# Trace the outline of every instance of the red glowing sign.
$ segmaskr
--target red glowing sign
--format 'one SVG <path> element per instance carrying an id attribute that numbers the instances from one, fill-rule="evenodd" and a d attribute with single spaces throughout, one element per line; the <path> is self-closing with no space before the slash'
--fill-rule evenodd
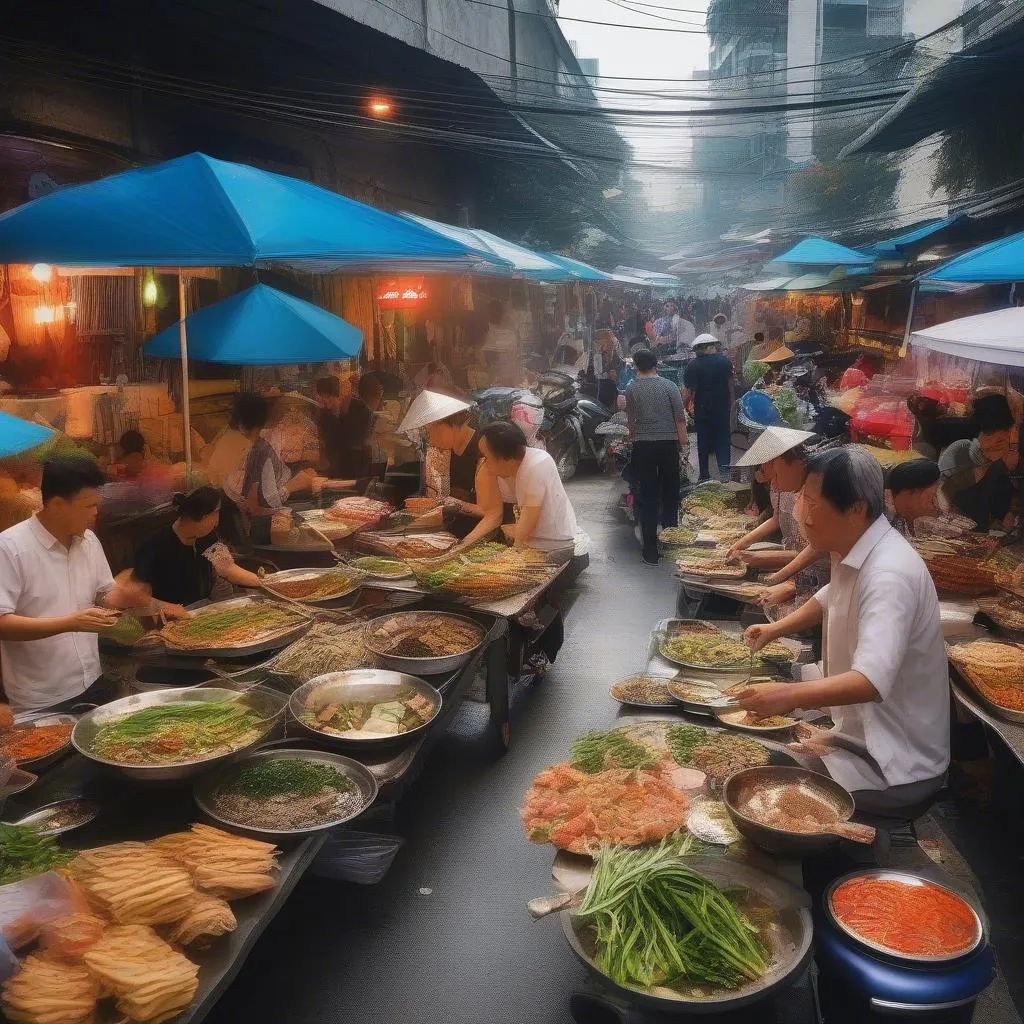
<path id="1" fill-rule="evenodd" d="M 429 298 L 429 293 L 422 282 L 396 281 L 390 281 L 380 286 L 377 297 L 379 306 L 385 309 L 394 309 L 413 308 L 420 305 Z"/>

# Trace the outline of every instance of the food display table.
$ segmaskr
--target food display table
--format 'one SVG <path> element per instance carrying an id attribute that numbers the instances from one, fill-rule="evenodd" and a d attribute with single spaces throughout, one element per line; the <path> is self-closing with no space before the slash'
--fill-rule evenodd
<path id="1" fill-rule="evenodd" d="M 99 802 L 103 811 L 92 824 L 60 837 L 62 847 L 82 848 L 129 840 L 147 840 L 186 828 L 202 818 L 191 797 L 191 782 L 158 785 L 132 783 L 75 753 L 50 769 L 35 786 L 7 802 L 3 815 L 8 822 L 52 801 L 80 795 Z M 259 937 L 276 915 L 325 842 L 327 832 L 283 848 L 275 888 L 231 904 L 238 924 L 235 931 L 215 942 L 208 950 L 188 954 L 199 966 L 199 989 L 191 1005 L 174 1019 L 176 1024 L 202 1021 L 234 978 Z"/>
<path id="2" fill-rule="evenodd" d="M 969 686 L 962 678 L 954 665 L 950 664 L 950 687 L 955 703 L 989 731 L 997 736 L 1020 765 L 1024 767 L 1024 723 L 1010 722 L 998 717 L 980 703 Z"/>

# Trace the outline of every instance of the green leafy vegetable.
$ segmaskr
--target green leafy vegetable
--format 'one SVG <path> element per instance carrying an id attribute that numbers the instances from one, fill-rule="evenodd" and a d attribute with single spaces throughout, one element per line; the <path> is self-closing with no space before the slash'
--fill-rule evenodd
<path id="1" fill-rule="evenodd" d="M 0 886 L 65 865 L 73 854 L 60 848 L 55 839 L 38 835 L 34 830 L 26 827 L 0 823 Z"/>
<path id="2" fill-rule="evenodd" d="M 340 771 L 320 762 L 289 758 L 254 760 L 245 765 L 234 780 L 225 787 L 225 791 L 253 798 L 264 798 L 290 793 L 302 796 L 313 796 L 326 789 L 334 789 L 346 792 L 353 788 L 353 782 Z"/>
<path id="3" fill-rule="evenodd" d="M 769 364 L 760 361 L 752 360 L 748 360 L 743 367 L 743 376 L 746 383 L 752 385 L 762 378 L 769 368 Z"/>
<path id="4" fill-rule="evenodd" d="M 577 916 L 596 933 L 595 965 L 618 984 L 648 987 L 662 985 L 684 990 L 699 986 L 731 990 L 761 977 L 768 968 L 768 952 L 758 935 L 758 929 L 732 900 L 746 893 L 723 892 L 704 876 L 686 866 L 676 845 L 666 842 L 645 851 L 603 846 L 584 901 Z"/>
<path id="5" fill-rule="evenodd" d="M 680 765 L 688 765 L 693 749 L 706 743 L 709 735 L 705 730 L 697 726 L 685 725 L 672 725 L 666 731 L 666 741 L 674 761 Z"/>
<path id="6" fill-rule="evenodd" d="M 615 729 L 604 731 L 593 731 L 583 734 L 572 745 L 571 763 L 574 767 L 593 776 L 609 767 L 628 769 L 653 767 L 657 762 L 657 757 L 646 747 L 633 741 L 622 730 Z"/>

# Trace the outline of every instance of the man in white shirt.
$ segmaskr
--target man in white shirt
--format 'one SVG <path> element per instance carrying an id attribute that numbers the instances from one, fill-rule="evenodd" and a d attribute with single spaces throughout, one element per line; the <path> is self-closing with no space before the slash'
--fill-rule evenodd
<path id="1" fill-rule="evenodd" d="M 0 667 L 7 699 L 16 711 L 64 706 L 78 702 L 101 703 L 115 696 L 112 685 L 101 676 L 97 634 L 118 621 L 113 608 L 144 604 L 149 602 L 148 589 L 135 583 L 115 583 L 99 541 L 89 528 L 95 524 L 104 476 L 95 463 L 85 458 L 66 458 L 45 463 L 41 485 L 43 508 L 38 514 L 0 533 Z"/>
<path id="2" fill-rule="evenodd" d="M 741 706 L 759 716 L 786 714 L 798 708 L 828 707 L 836 730 L 822 734 L 827 745 L 821 757 L 831 777 L 853 794 L 860 812 L 894 814 L 921 806 L 942 787 L 950 755 L 948 668 L 935 589 L 922 559 L 884 517 L 884 481 L 878 462 L 864 449 L 850 445 L 811 457 L 798 511 L 810 546 L 832 554 L 831 582 L 792 614 L 773 624 L 749 627 L 745 639 L 756 650 L 775 639 L 823 624 L 823 679 L 748 687 L 739 696 Z"/>
<path id="3" fill-rule="evenodd" d="M 575 514 L 552 458 L 545 450 L 528 447 L 525 434 L 516 423 L 500 422 L 489 425 L 481 432 L 480 451 L 484 458 L 478 476 L 477 502 L 485 510 L 481 521 L 462 543 L 467 546 L 485 537 L 502 524 L 504 504 L 513 504 L 517 511 L 515 524 L 503 528 L 517 548 L 541 546 L 550 549 L 573 546 L 577 532 Z"/>

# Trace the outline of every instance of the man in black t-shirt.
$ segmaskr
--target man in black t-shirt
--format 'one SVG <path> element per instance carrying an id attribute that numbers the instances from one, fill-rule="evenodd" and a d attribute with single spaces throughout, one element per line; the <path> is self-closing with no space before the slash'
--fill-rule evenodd
<path id="1" fill-rule="evenodd" d="M 733 368 L 730 359 L 716 352 L 718 341 L 713 335 L 705 334 L 694 339 L 693 348 L 696 357 L 687 365 L 684 376 L 687 403 L 692 405 L 698 445 L 699 483 L 710 480 L 709 456 L 715 453 L 720 479 L 726 483 L 731 477 L 731 413 L 733 401 Z"/>

